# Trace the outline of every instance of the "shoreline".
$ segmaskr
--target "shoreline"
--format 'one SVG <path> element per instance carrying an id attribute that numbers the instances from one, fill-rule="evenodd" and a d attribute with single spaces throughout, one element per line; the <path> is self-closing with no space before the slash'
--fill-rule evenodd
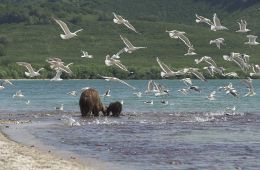
<path id="1" fill-rule="evenodd" d="M 13 170 L 29 170 L 27 169 L 40 170 L 44 169 L 47 170 L 61 170 L 59 169 L 68 170 L 86 170 L 93 169 L 81 163 L 75 157 L 71 156 L 70 158 L 65 158 L 49 151 L 44 151 L 35 147 L 33 145 L 29 146 L 16 142 L 9 138 L 9 136 L 2 131 L 3 126 L 9 126 L 5 123 L 0 123 L 0 167 L 4 169 Z"/>

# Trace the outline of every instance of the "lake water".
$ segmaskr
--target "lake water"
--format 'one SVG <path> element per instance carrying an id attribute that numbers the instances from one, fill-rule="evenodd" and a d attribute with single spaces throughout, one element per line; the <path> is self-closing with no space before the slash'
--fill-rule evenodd
<path id="1" fill-rule="evenodd" d="M 260 169 L 260 163 L 260 88 L 260 80 L 254 80 L 253 84 L 257 95 L 250 97 L 243 97 L 247 92 L 246 87 L 237 80 L 210 80 L 205 83 L 194 79 L 193 84 L 201 87 L 202 93 L 192 92 L 186 96 L 176 91 L 186 86 L 178 80 L 155 80 L 155 82 L 165 85 L 170 91 L 170 96 L 159 97 L 143 94 L 140 98 L 133 94 L 135 91 L 124 85 L 116 82 L 109 82 L 102 80 L 66 80 L 58 82 L 51 82 L 47 80 L 17 80 L 13 82 L 14 86 L 8 86 L 0 92 L 0 119 L 6 118 L 21 120 L 31 120 L 31 123 L 14 125 L 4 129 L 13 139 L 29 145 L 37 143 L 46 147 L 50 147 L 58 152 L 64 151 L 78 155 L 82 161 L 97 160 L 108 164 L 104 168 L 96 164 L 92 165 L 104 169 L 178 169 Z M 106 117 L 84 119 L 80 117 L 78 102 L 82 87 L 95 87 L 102 95 L 107 89 L 111 89 L 111 97 L 102 97 L 102 102 L 107 105 L 113 101 L 123 101 L 123 116 L 118 118 Z M 216 89 L 220 86 L 227 85 L 230 81 L 239 92 L 240 97 L 236 98 Z M 129 80 L 128 83 L 136 87 L 138 91 L 145 92 L 149 80 Z M 64 123 L 64 115 L 71 117 L 80 123 L 80 126 L 70 126 Z M 209 101 L 206 97 L 213 90 L 217 91 L 215 101 Z M 11 97 L 18 90 L 22 90 L 25 97 L 19 99 Z M 77 96 L 69 96 L 67 93 L 73 90 L 80 92 Z M 54 109 L 64 103 L 64 112 L 54 110 Z M 227 111 L 226 107 L 232 107 L 236 106 L 236 111 Z M 162 104 L 161 100 L 169 101 L 167 105 Z M 153 105 L 143 102 L 153 100 Z M 30 103 L 26 104 L 29 99 Z"/>

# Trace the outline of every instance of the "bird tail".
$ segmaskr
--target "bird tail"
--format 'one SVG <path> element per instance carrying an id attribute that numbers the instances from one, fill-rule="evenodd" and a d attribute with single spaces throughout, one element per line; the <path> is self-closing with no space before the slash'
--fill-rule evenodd
<path id="1" fill-rule="evenodd" d="M 196 19 L 196 23 L 199 23 L 201 21 L 198 19 Z"/>

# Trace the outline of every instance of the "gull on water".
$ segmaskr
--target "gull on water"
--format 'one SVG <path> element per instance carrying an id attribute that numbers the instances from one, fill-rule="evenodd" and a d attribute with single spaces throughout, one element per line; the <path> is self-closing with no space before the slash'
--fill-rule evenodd
<path id="1" fill-rule="evenodd" d="M 208 100 L 212 101 L 213 100 L 217 100 L 215 99 L 216 91 L 212 91 L 207 97 Z"/>
<path id="2" fill-rule="evenodd" d="M 135 87 L 129 84 L 124 81 L 119 79 L 120 78 L 112 77 L 104 76 L 98 75 L 107 81 L 114 81 L 119 82 L 126 85 L 134 90 L 137 89 Z"/>
<path id="3" fill-rule="evenodd" d="M 133 53 L 131 52 L 135 51 L 139 49 L 143 49 L 148 47 L 137 47 L 133 46 L 131 42 L 126 38 L 121 35 L 120 36 L 120 37 L 126 46 L 125 48 L 124 48 L 120 51 L 119 52 L 119 53 L 123 53 L 121 51 L 122 51 L 129 53 Z"/>
<path id="4" fill-rule="evenodd" d="M 156 85 L 155 88 L 155 96 L 160 96 L 169 95 L 169 90 L 167 89 L 165 89 L 167 88 L 160 84 L 154 84 Z"/>
<path id="5" fill-rule="evenodd" d="M 127 67 L 123 65 L 120 60 L 115 59 L 111 57 L 109 56 L 111 55 L 107 55 L 105 60 L 105 64 L 106 66 L 110 66 L 115 65 L 121 69 L 130 73 L 134 73 L 132 72 L 131 72 L 126 68 Z"/>
<path id="6" fill-rule="evenodd" d="M 224 86 L 220 86 L 219 89 L 219 90 L 223 90 L 222 89 L 227 93 L 225 94 L 230 94 L 234 97 L 238 98 L 239 96 L 238 92 L 237 91 L 233 86 L 232 83 L 227 84 L 229 85 Z"/>
<path id="7" fill-rule="evenodd" d="M 166 100 L 161 100 L 161 103 L 164 105 L 168 105 L 170 103 Z"/>
<path id="8" fill-rule="evenodd" d="M 211 25 L 211 30 L 215 31 L 220 30 L 229 30 L 224 26 L 222 26 L 220 21 L 219 18 L 218 18 L 216 13 L 214 13 L 213 18 L 213 25 Z"/>
<path id="9" fill-rule="evenodd" d="M 74 90 L 67 93 L 67 94 L 71 96 L 77 96 L 77 91 Z"/>
<path id="10" fill-rule="evenodd" d="M 144 101 L 145 104 L 148 104 L 153 105 L 153 100 L 149 101 Z"/>
<path id="11" fill-rule="evenodd" d="M 241 22 L 237 22 L 239 25 L 239 30 L 235 31 L 237 32 L 246 33 L 244 32 L 248 32 L 251 30 L 246 28 L 247 24 L 247 22 L 246 21 L 241 19 Z"/>
<path id="12" fill-rule="evenodd" d="M 61 120 L 62 120 L 65 125 L 72 126 L 80 126 L 80 123 L 76 121 L 76 120 L 69 116 L 65 115 L 63 115 Z"/>
<path id="13" fill-rule="evenodd" d="M 87 51 L 85 51 L 81 50 L 81 52 L 84 54 L 80 56 L 82 57 L 80 58 L 93 58 L 93 55 L 89 55 Z"/>
<path id="14" fill-rule="evenodd" d="M 113 12 L 114 17 L 113 22 L 120 25 L 121 24 L 123 24 L 128 28 L 137 33 L 138 33 L 140 32 L 136 32 L 138 31 L 130 24 L 128 20 L 124 19 L 122 16 L 118 15 Z"/>
<path id="15" fill-rule="evenodd" d="M 25 96 L 23 95 L 21 90 L 19 90 L 11 97 L 16 98 L 21 98 Z"/>
<path id="16" fill-rule="evenodd" d="M 248 89 L 248 93 L 243 96 L 252 96 L 256 95 L 255 91 L 254 90 L 253 83 L 252 85 L 253 78 L 252 80 L 249 76 L 247 79 L 241 80 L 241 83 L 245 84 Z"/>
<path id="17" fill-rule="evenodd" d="M 60 34 L 60 37 L 63 39 L 69 39 L 74 37 L 78 35 L 76 34 L 84 29 L 80 29 L 72 33 L 69 29 L 67 25 L 62 20 L 58 19 L 57 19 L 53 17 L 53 20 L 60 26 L 64 33 L 65 34 Z"/>
<path id="18" fill-rule="evenodd" d="M 60 78 L 61 74 L 62 74 L 62 70 L 61 69 L 57 69 L 56 71 L 56 75 L 51 79 L 49 80 L 52 81 L 59 81 L 64 80 Z"/>
<path id="19" fill-rule="evenodd" d="M 58 111 L 63 111 L 64 109 L 64 104 L 62 104 L 58 107 L 56 107 L 54 108 Z"/>
<path id="20" fill-rule="evenodd" d="M 137 92 L 133 93 L 133 94 L 140 98 L 141 96 L 142 98 L 142 92 Z"/>
<path id="21" fill-rule="evenodd" d="M 218 38 L 214 40 L 210 40 L 210 44 L 216 44 L 216 46 L 220 49 L 222 44 L 223 46 L 224 44 L 224 38 Z"/>
<path id="22" fill-rule="evenodd" d="M 31 64 L 30 64 L 26 62 L 16 62 L 18 65 L 23 66 L 27 68 L 28 72 L 25 72 L 25 75 L 28 77 L 33 77 L 41 75 L 40 74 L 39 72 L 45 68 L 41 68 L 37 71 L 36 71 L 32 68 Z"/>
<path id="23" fill-rule="evenodd" d="M 27 105 L 31 104 L 30 103 L 30 100 L 28 100 L 24 103 Z"/>
<path id="24" fill-rule="evenodd" d="M 111 95 L 110 94 L 111 90 L 110 89 L 106 90 L 106 92 L 102 95 L 105 97 L 110 97 Z"/>
<path id="25" fill-rule="evenodd" d="M 196 23 L 205 23 L 209 25 L 214 25 L 214 23 L 209 19 L 202 16 L 200 16 L 196 14 L 195 13 L 196 18 L 195 22 L 196 20 Z"/>
<path id="26" fill-rule="evenodd" d="M 252 45 L 256 45 L 260 44 L 260 43 L 255 40 L 259 37 L 258 36 L 252 35 L 247 35 L 248 40 L 249 38 L 248 42 L 245 42 L 245 44 Z"/>

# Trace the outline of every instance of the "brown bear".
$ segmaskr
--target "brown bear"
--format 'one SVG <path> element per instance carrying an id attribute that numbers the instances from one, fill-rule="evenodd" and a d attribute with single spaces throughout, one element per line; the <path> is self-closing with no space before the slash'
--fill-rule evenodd
<path id="1" fill-rule="evenodd" d="M 120 102 L 116 101 L 117 102 L 109 103 L 111 104 L 107 107 L 106 114 L 107 112 L 106 116 L 109 116 L 110 114 L 110 112 L 112 112 L 112 116 L 117 117 L 121 114 L 122 108 L 122 104 Z"/>
<path id="2" fill-rule="evenodd" d="M 91 114 L 95 116 L 99 116 L 99 112 L 102 111 L 104 116 L 105 114 L 106 116 L 106 108 L 101 102 L 100 97 L 98 91 L 92 88 L 89 88 L 82 92 L 79 102 L 81 114 L 83 117 L 90 116 Z"/>

